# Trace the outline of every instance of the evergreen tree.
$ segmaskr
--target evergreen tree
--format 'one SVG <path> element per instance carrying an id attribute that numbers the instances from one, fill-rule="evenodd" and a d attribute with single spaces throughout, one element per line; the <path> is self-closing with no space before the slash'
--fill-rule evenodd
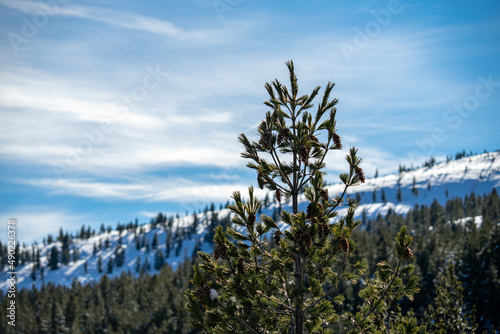
<path id="1" fill-rule="evenodd" d="M 136 235 L 135 238 L 135 246 L 136 250 L 140 250 L 141 248 L 141 244 L 140 239 L 138 235 Z"/>
<path id="2" fill-rule="evenodd" d="M 167 232 L 166 239 L 166 258 L 168 258 L 170 257 L 170 253 L 172 246 L 171 236 L 171 232 Z"/>
<path id="3" fill-rule="evenodd" d="M 37 280 L 36 279 L 36 276 L 37 266 L 34 264 L 33 264 L 31 273 L 30 275 L 33 281 Z"/>
<path id="4" fill-rule="evenodd" d="M 347 156 L 348 172 L 339 175 L 344 187 L 343 194 L 330 199 L 323 178 L 324 161 L 328 151 L 342 148 L 335 121 L 337 99 L 329 99 L 334 84 L 328 83 L 315 113 L 309 111 L 321 87 L 316 87 L 310 95 L 299 96 L 293 62 L 287 62 L 291 85 L 290 90 L 277 80 L 265 86 L 271 98 L 265 104 L 272 109 L 258 127 L 259 142 L 250 142 L 243 133 L 239 138 L 245 149 L 241 156 L 251 160 L 247 166 L 257 171 L 258 186 L 274 192 L 276 200 L 291 199 L 291 212 L 282 210 L 281 219 L 288 227 L 281 231 L 275 220 L 265 215 L 256 216 L 261 203 L 254 195 L 254 187 L 249 187 L 249 199 L 244 202 L 239 191 L 232 194 L 235 204 L 228 206 L 234 216 L 231 223 L 245 228 L 242 234 L 228 227 L 224 233 L 222 226 L 216 227 L 214 240 L 217 245 L 212 255 L 199 251 L 201 265 L 194 265 L 193 288 L 185 293 L 189 301 L 186 308 L 195 316 L 194 325 L 213 333 L 330 333 L 332 326 L 341 318 L 334 304 L 341 305 L 346 293 L 338 287 L 342 284 L 355 284 L 360 276 L 367 268 L 367 263 L 355 258 L 356 245 L 351 234 L 362 222 L 354 219 L 356 201 L 343 199 L 347 189 L 365 181 L 356 148 L 351 148 Z M 409 246 L 412 240 L 403 227 L 396 240 L 397 266 L 392 266 L 386 262 L 381 263 L 376 278 L 359 294 L 365 303 L 356 314 L 344 313 L 345 324 L 343 334 L 352 331 L 365 332 L 384 328 L 384 322 L 378 321 L 387 309 L 387 300 L 391 298 L 396 301 L 404 296 L 411 298 L 416 291 L 417 278 L 413 276 L 404 284 L 403 278 L 410 275 L 413 269 L 411 265 L 403 266 L 402 261 L 412 259 L 413 254 Z M 394 326 L 408 328 L 415 333 L 419 329 L 414 318 L 396 318 Z M 335 208 L 344 203 L 348 208 L 347 215 L 332 223 L 333 218 L 339 215 Z M 298 196 L 303 193 L 309 203 L 306 212 L 299 211 Z M 276 246 L 272 247 L 266 240 L 266 235 L 272 235 Z M 318 138 L 321 133 L 326 140 L 323 144 Z"/>
<path id="5" fill-rule="evenodd" d="M 125 260 L 125 248 L 119 245 L 118 244 L 115 250 L 115 263 L 117 267 L 121 267 L 123 264 Z"/>
<path id="6" fill-rule="evenodd" d="M 73 248 L 72 256 L 72 260 L 73 262 L 77 262 L 79 260 L 80 254 L 77 248 L 75 248 L 74 250 Z"/>
<path id="7" fill-rule="evenodd" d="M 57 247 L 55 246 L 53 246 L 51 250 L 49 259 L 48 261 L 48 265 L 51 270 L 53 270 L 57 269 L 59 261 L 59 251 Z"/>
<path id="8" fill-rule="evenodd" d="M 157 233 L 155 233 L 153 238 L 152 243 L 151 245 L 153 250 L 155 250 L 158 244 L 158 237 Z"/>
<path id="9" fill-rule="evenodd" d="M 435 333 L 474 333 L 477 328 L 475 320 L 474 314 L 468 314 L 464 312 L 463 297 L 463 288 L 461 283 L 455 275 L 453 264 L 450 264 L 440 276 L 436 290 L 437 294 L 433 305 L 429 305 L 426 315 L 426 321 L 429 331 Z"/>
<path id="10" fill-rule="evenodd" d="M 198 229 L 199 223 L 199 219 L 196 213 L 197 212 L 193 212 L 193 222 L 191 226 L 190 230 L 192 234 L 196 234 Z"/>
<path id="11" fill-rule="evenodd" d="M 416 180 L 415 176 L 413 176 L 412 187 L 412 193 L 416 196 L 418 196 L 418 190 L 416 186 Z"/>
<path id="12" fill-rule="evenodd" d="M 41 265 L 40 250 L 38 247 L 36 250 L 35 261 L 35 265 L 37 269 L 40 269 L 41 267 Z"/>
<path id="13" fill-rule="evenodd" d="M 180 254 L 181 249 L 182 251 L 183 245 L 183 240 L 184 239 L 180 238 L 175 249 L 175 255 L 177 258 Z"/>
<path id="14" fill-rule="evenodd" d="M 160 249 L 158 249 L 155 253 L 154 263 L 154 267 L 156 270 L 160 270 L 161 266 L 162 268 L 165 263 L 165 260 L 163 251 Z"/>
<path id="15" fill-rule="evenodd" d="M 111 274 L 113 270 L 114 264 L 113 256 L 111 256 L 108 261 L 107 266 L 106 274 L 107 272 L 107 274 Z"/>
<path id="16" fill-rule="evenodd" d="M 386 203 L 387 201 L 385 191 L 385 189 L 382 189 L 381 192 L 381 199 L 383 203 Z"/>
<path id="17" fill-rule="evenodd" d="M 98 273 L 102 273 L 103 271 L 102 264 L 102 260 L 101 256 L 99 256 L 97 262 L 97 267 Z"/>

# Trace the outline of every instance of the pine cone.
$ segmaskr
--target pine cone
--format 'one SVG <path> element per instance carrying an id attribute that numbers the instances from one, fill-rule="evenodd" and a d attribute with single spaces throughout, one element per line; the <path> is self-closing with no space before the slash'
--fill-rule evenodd
<path id="1" fill-rule="evenodd" d="M 259 141 L 259 144 L 263 146 L 263 148 L 267 150 L 268 149 L 270 148 L 272 135 L 270 131 L 267 131 L 263 133 Z"/>
<path id="2" fill-rule="evenodd" d="M 339 248 L 340 250 L 341 248 L 344 252 L 348 252 L 349 250 L 349 244 L 346 238 L 342 237 L 340 241 Z"/>
<path id="3" fill-rule="evenodd" d="M 319 144 L 319 139 L 314 135 L 310 135 L 310 140 L 311 140 L 316 143 Z"/>
<path id="4" fill-rule="evenodd" d="M 303 231 L 302 236 L 302 241 L 303 245 L 307 248 L 311 247 L 312 243 L 312 240 L 308 232 L 307 231 Z"/>
<path id="5" fill-rule="evenodd" d="M 341 149 L 342 147 L 342 145 L 340 137 L 337 133 L 333 133 L 332 136 L 333 141 L 335 145 L 336 150 L 337 149 Z"/>
<path id="6" fill-rule="evenodd" d="M 302 229 L 298 231 L 297 231 L 294 237 L 295 237 L 295 241 L 298 242 L 302 243 L 305 247 L 309 248 L 312 244 L 312 240 L 308 232 Z"/>
<path id="7" fill-rule="evenodd" d="M 219 243 L 214 252 L 214 257 L 216 261 L 220 258 L 225 259 L 229 259 L 228 254 L 228 248 L 226 244 L 224 243 L 220 244 Z"/>
<path id="8" fill-rule="evenodd" d="M 276 231 L 274 235 L 274 239 L 277 245 L 280 245 L 281 240 L 280 233 L 279 231 Z"/>
<path id="9" fill-rule="evenodd" d="M 309 155 L 309 148 L 306 146 L 302 146 L 300 149 L 299 154 L 300 160 L 306 164 L 308 163 Z"/>
<path id="10" fill-rule="evenodd" d="M 258 185 L 260 189 L 263 189 L 264 187 L 264 181 L 265 181 L 263 176 L 261 172 L 259 172 L 257 178 Z"/>
<path id="11" fill-rule="evenodd" d="M 329 228 L 328 224 L 320 224 L 318 227 L 318 233 L 320 238 L 328 235 L 329 233 Z"/>
<path id="12" fill-rule="evenodd" d="M 250 228 L 253 227 L 254 224 L 256 220 L 256 217 L 254 213 L 250 213 L 248 217 L 248 224 Z"/>
<path id="13" fill-rule="evenodd" d="M 403 256 L 405 260 L 409 260 L 413 259 L 414 256 L 412 251 L 408 246 L 405 251 L 404 256 Z"/>
<path id="14" fill-rule="evenodd" d="M 273 120 L 276 122 L 278 119 L 278 114 L 277 110 L 274 110 L 272 114 Z"/>
<path id="15" fill-rule="evenodd" d="M 321 203 L 317 203 L 317 209 L 320 216 L 322 216 L 324 212 L 324 209 L 322 204 Z"/>
<path id="16" fill-rule="evenodd" d="M 204 305 L 206 301 L 210 296 L 210 290 L 209 286 L 205 283 L 204 282 L 203 286 L 199 286 L 197 289 L 197 296 L 200 303 L 200 304 Z"/>
<path id="17" fill-rule="evenodd" d="M 358 177 L 359 178 L 361 183 L 364 183 L 365 182 L 365 178 L 363 170 L 358 166 L 355 166 L 355 172 Z"/>
<path id="18" fill-rule="evenodd" d="M 321 189 L 320 192 L 322 199 L 326 202 L 328 202 L 329 198 L 328 191 L 328 189 Z"/>
<path id="19" fill-rule="evenodd" d="M 244 274 L 245 270 L 244 266 L 243 259 L 239 258 L 237 266 L 238 273 L 242 275 Z"/>
<path id="20" fill-rule="evenodd" d="M 309 219 L 313 217 L 312 210 L 312 202 L 310 202 L 307 207 L 306 214 L 306 218 Z"/>
<path id="21" fill-rule="evenodd" d="M 277 139 L 277 140 L 278 145 L 282 145 L 280 144 L 285 140 L 289 140 L 290 136 L 290 130 L 287 128 L 283 128 L 279 133 Z"/>
<path id="22" fill-rule="evenodd" d="M 277 189 L 275 195 L 276 193 L 276 200 L 279 202 L 281 202 L 281 193 L 280 189 Z"/>

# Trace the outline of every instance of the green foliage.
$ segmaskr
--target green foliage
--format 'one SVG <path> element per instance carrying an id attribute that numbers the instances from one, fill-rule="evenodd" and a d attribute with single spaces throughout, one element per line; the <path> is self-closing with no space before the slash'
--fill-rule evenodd
<path id="1" fill-rule="evenodd" d="M 342 332 L 384 329 L 386 324 L 378 318 L 389 311 L 389 307 L 403 297 L 411 298 L 417 290 L 418 278 L 410 275 L 413 269 L 411 265 L 402 266 L 403 260 L 410 260 L 413 256 L 410 246 L 412 239 L 403 227 L 396 240 L 397 267 L 393 267 L 386 262 L 381 263 L 375 279 L 360 294 L 366 303 L 354 316 L 347 312 L 342 315 L 337 309 L 345 300 L 344 284 L 355 285 L 368 266 L 365 260 L 355 258 L 356 244 L 351 234 L 362 222 L 354 218 L 356 203 L 351 199 L 343 199 L 348 188 L 364 182 L 365 178 L 356 149 L 351 147 L 347 156 L 348 172 L 339 175 L 344 187 L 343 194 L 330 199 L 323 178 L 324 161 L 328 152 L 343 147 L 336 126 L 336 99 L 329 99 L 334 84 L 328 83 L 316 111 L 311 113 L 313 102 L 321 87 L 317 87 L 308 95 L 298 96 L 298 86 L 292 62 L 287 62 L 290 75 L 290 89 L 276 80 L 265 86 L 271 98 L 264 103 L 271 108 L 258 128 L 259 142 L 251 142 L 243 133 L 238 137 L 245 150 L 241 156 L 250 160 L 247 166 L 257 172 L 258 186 L 275 192 L 276 201 L 281 202 L 282 196 L 292 199 L 292 212 L 282 211 L 279 219 L 287 225 L 281 230 L 274 219 L 263 215 L 259 216 L 260 201 L 255 197 L 253 187 L 249 188 L 248 200 L 243 200 L 239 191 L 233 194 L 234 204 L 228 206 L 233 216 L 231 223 L 239 229 L 216 227 L 214 238 L 216 246 L 213 254 L 198 252 L 201 264 L 195 267 L 192 282 L 196 288 L 184 292 L 189 301 L 186 307 L 195 317 L 194 325 L 210 333 L 330 333 L 342 317 L 347 320 Z M 412 317 L 394 323 L 395 327 L 419 329 Z M 308 203 L 306 213 L 298 210 L 298 197 L 302 192 Z M 339 205 L 348 206 L 347 214 L 334 223 Z M 268 241 L 271 236 L 274 243 Z"/>
<path id="2" fill-rule="evenodd" d="M 474 312 L 467 314 L 464 309 L 463 300 L 463 288 L 461 283 L 455 274 L 455 268 L 451 263 L 439 277 L 438 284 L 436 289 L 437 295 L 433 304 L 428 306 L 428 311 L 425 318 L 430 331 L 434 333 L 475 333 L 477 326 L 475 319 Z"/>
<path id="3" fill-rule="evenodd" d="M 11 326 L 5 321 L 0 321 L 0 333 L 10 334 L 17 333 L 27 334 L 52 333 L 70 333 L 74 334 L 91 333 L 111 333 L 148 334 L 158 333 L 181 334 L 192 334 L 200 332 L 191 326 L 192 314 L 184 309 L 185 300 L 182 295 L 182 291 L 189 287 L 189 278 L 193 275 L 191 260 L 179 265 L 175 272 L 167 265 L 163 267 L 158 274 L 134 276 L 124 273 L 112 279 L 104 275 L 100 282 L 83 285 L 75 281 L 70 288 L 48 284 L 39 289 L 34 288 L 19 290 L 16 295 L 16 327 Z M 6 295 L 0 294 L 0 307 L 5 310 L 11 301 Z"/>
<path id="4" fill-rule="evenodd" d="M 407 234 L 406 226 L 403 226 L 397 235 L 396 240 L 396 256 L 398 260 L 397 266 L 395 267 L 384 261 L 378 263 L 378 269 L 375 274 L 375 278 L 369 281 L 366 287 L 360 291 L 359 296 L 364 299 L 364 303 L 355 317 L 347 313 L 343 317 L 358 325 L 355 327 L 363 332 L 368 331 L 374 331 L 386 333 L 425 333 L 425 327 L 417 325 L 417 320 L 411 315 L 401 316 L 401 308 L 397 302 L 405 297 L 412 301 L 414 295 L 419 291 L 418 284 L 418 277 L 410 274 L 414 273 L 415 266 L 411 264 L 404 265 L 404 261 L 408 261 L 413 259 L 413 254 L 409 246 L 412 242 L 413 238 Z"/>

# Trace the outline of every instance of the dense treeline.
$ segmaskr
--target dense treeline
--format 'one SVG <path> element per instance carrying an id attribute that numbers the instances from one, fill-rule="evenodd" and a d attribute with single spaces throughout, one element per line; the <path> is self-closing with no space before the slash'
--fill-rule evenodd
<path id="1" fill-rule="evenodd" d="M 454 264 L 458 278 L 462 282 L 464 290 L 464 311 L 470 315 L 475 308 L 479 332 L 492 327 L 500 328 L 500 306 L 498 302 L 500 295 L 500 204 L 498 193 L 494 189 L 491 194 L 483 196 L 469 195 L 463 199 L 459 198 L 449 200 L 444 207 L 435 201 L 429 206 L 417 206 L 404 217 L 390 212 L 384 217 L 378 217 L 365 223 L 366 229 L 357 232 L 353 239 L 357 241 L 359 257 L 365 257 L 371 266 L 369 272 L 374 273 L 376 263 L 384 259 L 394 258 L 393 250 L 393 239 L 400 227 L 405 225 L 414 237 L 413 250 L 417 274 L 420 280 L 420 291 L 413 302 L 407 300 L 402 303 L 403 310 L 413 309 L 421 320 L 428 305 L 432 303 L 436 296 L 436 281 L 439 274 L 444 272 L 449 264 Z M 356 306 L 357 299 L 353 298 L 344 305 Z M 362 287 L 352 287 L 354 294 Z"/>
<path id="2" fill-rule="evenodd" d="M 51 283 L 43 286 L 40 290 L 34 288 L 29 290 L 25 289 L 19 291 L 15 298 L 17 319 L 15 327 L 9 326 L 6 321 L 0 321 L 0 333 L 7 333 L 159 333 L 195 333 L 190 328 L 190 314 L 184 310 L 185 301 L 181 293 L 188 287 L 192 264 L 190 261 L 185 261 L 174 271 L 168 266 L 162 267 L 159 273 L 154 275 L 142 274 L 136 277 L 130 273 L 124 273 L 115 279 L 109 279 L 105 274 L 100 282 L 83 285 L 75 281 L 70 288 L 55 285 Z M 5 311 L 9 299 L 2 295 L 2 307 Z"/>
<path id="3" fill-rule="evenodd" d="M 456 310 L 460 310 L 463 301 L 462 313 L 444 314 L 434 311 L 433 322 L 442 319 L 442 326 L 452 326 L 452 322 L 446 319 L 471 320 L 475 310 L 475 321 L 478 325 L 478 332 L 500 327 L 500 307 L 498 301 L 500 297 L 500 201 L 497 193 L 494 189 L 491 194 L 480 196 L 473 195 L 450 200 L 443 206 L 436 201 L 430 206 L 417 206 L 404 217 L 391 212 L 385 216 L 364 222 L 364 228 L 357 231 L 353 238 L 357 243 L 357 256 L 366 258 L 370 265 L 368 278 L 374 273 L 376 264 L 381 260 L 394 260 L 394 237 L 401 226 L 406 225 L 410 234 L 414 236 L 413 249 L 416 272 L 420 280 L 420 291 L 413 301 L 405 300 L 392 308 L 402 310 L 404 314 L 412 309 L 421 323 L 429 322 L 429 306 L 448 302 L 444 296 L 455 295 Z M 103 278 L 100 282 L 83 285 L 76 282 L 69 288 L 48 284 L 39 289 L 21 290 L 16 295 L 17 319 L 15 328 L 7 325 L 7 321 L 0 322 L 0 333 L 197 333 L 190 325 L 192 318 L 184 308 L 185 300 L 181 293 L 190 285 L 189 280 L 192 274 L 191 261 L 186 261 L 174 271 L 165 263 L 158 274 L 153 275 L 125 273 L 114 279 Z M 363 281 L 356 285 L 347 285 L 340 287 L 347 292 L 343 308 L 353 311 L 360 305 L 360 299 L 356 296 L 363 286 Z M 447 268 L 453 268 L 463 288 L 463 299 L 457 294 L 459 283 L 449 283 L 452 291 L 437 286 L 438 279 L 447 275 Z M 5 294 L 0 299 L 0 308 L 6 310 L 9 300 Z M 228 223 L 213 219 L 213 225 Z M 446 309 L 434 307 L 446 313 Z"/>

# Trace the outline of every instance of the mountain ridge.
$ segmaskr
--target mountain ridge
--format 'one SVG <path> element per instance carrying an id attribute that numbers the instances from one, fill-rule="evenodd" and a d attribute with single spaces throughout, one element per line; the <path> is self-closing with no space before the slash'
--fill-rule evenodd
<path id="1" fill-rule="evenodd" d="M 43 268 L 43 282 L 41 269 L 33 270 L 34 262 L 21 263 L 17 268 L 17 288 L 39 287 L 50 282 L 70 286 L 75 279 L 82 283 L 97 281 L 105 274 L 109 277 L 115 277 L 126 271 L 138 273 L 142 271 L 153 273 L 157 272 L 156 266 L 167 263 L 175 269 L 181 262 L 189 258 L 198 250 L 212 252 L 211 234 L 214 224 L 222 223 L 228 225 L 230 218 L 230 211 L 226 208 L 219 210 L 207 211 L 153 224 L 148 224 L 132 229 L 105 231 L 87 238 L 71 238 L 69 249 L 74 260 L 64 264 L 60 264 L 53 271 L 48 268 L 52 247 L 62 250 L 63 244 L 60 240 L 50 244 L 33 246 L 20 250 L 33 253 L 39 251 L 40 257 L 40 268 Z M 429 165 L 429 166 L 373 178 L 368 178 L 365 183 L 349 189 L 346 194 L 360 202 L 355 217 L 372 218 L 392 212 L 405 214 L 416 205 L 429 205 L 435 200 L 442 204 L 448 199 L 459 197 L 463 198 L 472 194 L 482 195 L 500 187 L 500 151 L 470 156 L 459 159 Z M 290 204 L 283 199 L 283 203 L 264 203 L 260 213 L 276 217 L 280 210 L 290 210 Z M 0 273 L 0 290 L 7 291 L 9 287 L 7 265 Z M 331 198 L 343 192 L 343 184 L 335 184 L 327 186 Z M 299 199 L 299 210 L 305 211 L 308 203 L 302 194 Z M 347 208 L 340 207 L 339 216 L 345 215 Z M 281 229 L 287 228 L 283 223 L 279 223 Z M 107 272 L 110 261 L 112 272 Z M 102 270 L 98 271 L 100 258 Z M 480 218 L 473 218 L 480 222 Z M 123 262 L 120 266 L 116 262 Z"/>

